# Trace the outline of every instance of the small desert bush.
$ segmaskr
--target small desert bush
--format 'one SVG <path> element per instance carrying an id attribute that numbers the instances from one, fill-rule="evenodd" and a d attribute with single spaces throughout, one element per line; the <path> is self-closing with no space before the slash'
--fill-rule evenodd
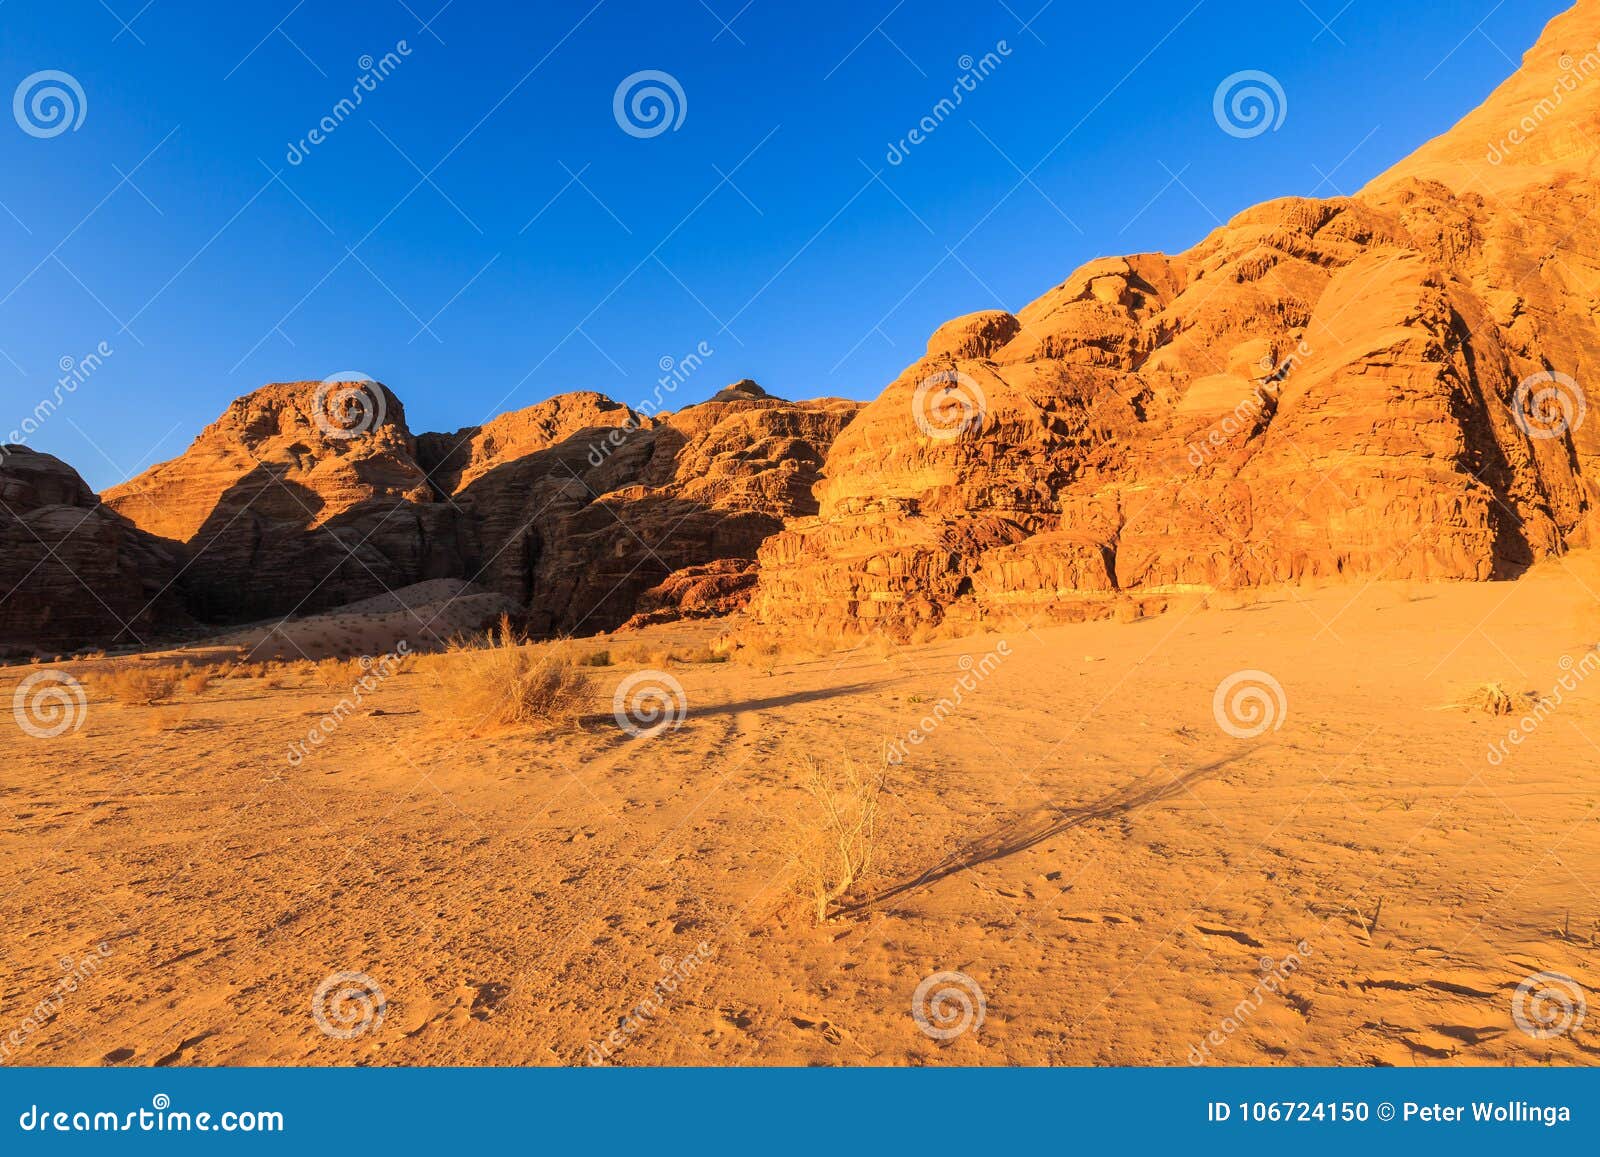
<path id="1" fill-rule="evenodd" d="M 671 661 L 680 664 L 708 664 L 723 663 L 728 661 L 729 655 L 725 652 L 715 650 L 709 647 L 702 647 L 683 652 L 673 652 L 670 656 Z"/>
<path id="2" fill-rule="evenodd" d="M 179 684 L 179 675 L 176 669 L 168 667 L 142 666 L 125 666 L 108 672 L 98 678 L 98 688 L 117 702 L 140 705 L 152 705 L 169 699 Z"/>
<path id="3" fill-rule="evenodd" d="M 588 700 L 588 676 L 567 648 L 559 644 L 534 648 L 507 618 L 486 636 L 485 645 L 458 650 L 438 671 L 436 692 L 431 704 L 433 710 L 474 730 L 516 728 L 557 728 L 576 725 Z"/>
<path id="4" fill-rule="evenodd" d="M 584 665 L 595 667 L 607 667 L 612 665 L 612 657 L 609 651 L 604 650 L 591 653 L 579 661 Z"/>
<path id="5" fill-rule="evenodd" d="M 168 706 L 158 706 L 147 714 L 144 730 L 146 734 L 152 735 L 167 731 L 180 730 L 188 721 L 192 712 L 185 706 L 172 707 Z"/>
<path id="6" fill-rule="evenodd" d="M 812 757 L 805 758 L 800 786 L 806 798 L 790 822 L 790 849 L 801 870 L 797 884 L 819 923 L 828 919 L 829 909 L 870 872 L 874 864 L 880 836 L 881 802 L 887 782 L 887 765 L 865 768 L 847 756 L 835 764 L 827 764 Z"/>
<path id="7" fill-rule="evenodd" d="M 207 668 L 202 667 L 197 668 L 185 663 L 180 669 L 179 678 L 180 685 L 186 693 L 197 695 L 206 691 L 209 687 L 212 677 L 212 672 Z"/>
<path id="8" fill-rule="evenodd" d="M 1509 715 L 1518 712 L 1535 710 L 1548 701 L 1536 692 L 1511 692 L 1501 682 L 1489 682 L 1478 686 L 1469 691 L 1463 700 L 1449 706 L 1470 711 L 1479 711 L 1494 716 Z"/>
<path id="9" fill-rule="evenodd" d="M 343 691 L 347 690 L 362 678 L 368 669 L 362 667 L 359 659 L 349 658 L 328 658 L 314 665 L 313 673 L 320 684 L 328 689 Z"/>

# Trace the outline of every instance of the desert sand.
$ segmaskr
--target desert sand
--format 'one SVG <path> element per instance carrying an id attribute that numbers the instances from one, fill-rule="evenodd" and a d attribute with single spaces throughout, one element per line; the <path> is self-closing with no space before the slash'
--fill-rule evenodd
<path id="1" fill-rule="evenodd" d="M 1534 973 L 1559 972 L 1592 993 L 1600 982 L 1600 671 L 1596 560 L 1578 553 L 1508 584 L 1347 584 L 1187 602 L 1144 620 L 1030 628 L 908 645 L 875 641 L 821 655 L 662 664 L 681 685 L 687 710 L 678 728 L 634 739 L 612 719 L 612 692 L 639 662 L 592 669 L 592 710 L 575 732 L 455 737 L 424 709 L 441 657 L 385 680 L 313 751 L 291 762 L 289 746 L 345 695 L 312 679 L 229 678 L 157 708 L 107 702 L 94 691 L 94 664 L 78 665 L 89 692 L 81 728 L 49 741 L 12 743 L 3 798 L 3 982 L 8 1009 L 58 997 L 5 1058 L 13 1063 L 274 1064 L 1587 1064 L 1600 1055 L 1593 1020 L 1540 1040 L 1516 1027 L 1515 992 Z M 874 763 L 917 727 L 927 735 L 890 768 L 874 871 L 820 924 L 796 891 L 786 832 L 805 755 Z M 738 621 L 655 627 L 583 644 L 689 652 L 740 631 Z M 1283 690 L 1256 705 L 1213 709 L 1218 684 L 1242 671 L 1266 672 Z M 912 1011 L 919 984 L 942 972 L 967 995 Z M 1532 707 L 1528 693 L 1546 698 L 1524 740 L 1496 762 L 1488 754 Z M 321 996 L 326 1031 L 314 1012 L 319 989 L 340 973 L 360 974 L 356 1000 Z M 1516 700 L 1512 715 L 1492 715 L 1476 703 L 1491 682 Z M 921 722 L 966 676 L 971 689 L 929 729 Z"/>

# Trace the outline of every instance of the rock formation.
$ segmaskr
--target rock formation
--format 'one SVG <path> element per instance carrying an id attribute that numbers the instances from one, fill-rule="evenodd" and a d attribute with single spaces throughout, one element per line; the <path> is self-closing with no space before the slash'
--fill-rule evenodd
<path id="1" fill-rule="evenodd" d="M 75 471 L 57 459 L 21 446 L 0 448 L 0 648 L 26 653 L 94 646 L 134 646 L 187 624 L 173 584 L 179 570 L 170 544 L 144 532 L 100 502 Z"/>
<path id="2" fill-rule="evenodd" d="M 378 382 L 272 384 L 238 400 L 181 455 L 106 493 L 106 504 L 147 531 L 182 544 L 184 597 L 196 616 L 209 623 L 233 623 L 326 610 L 423 581 L 463 578 L 527 606 L 530 627 L 542 633 L 590 632 L 617 627 L 633 615 L 643 592 L 660 587 L 648 610 L 660 617 L 686 599 L 691 610 L 704 604 L 706 585 L 667 579 L 718 563 L 748 573 L 760 543 L 790 517 L 816 513 L 811 489 L 827 446 L 860 407 L 834 400 L 790 404 L 745 381 L 676 413 L 647 416 L 595 393 L 569 393 L 452 434 L 410 434 L 400 400 Z M 753 581 L 736 582 L 716 569 L 724 609 L 748 596 Z"/>
<path id="3" fill-rule="evenodd" d="M 835 441 L 823 469 L 819 513 L 764 543 L 756 610 L 769 618 L 877 625 L 896 633 L 949 617 L 979 620 L 1005 611 L 1073 618 L 1105 613 L 1114 601 L 1153 601 L 1172 593 L 1336 577 L 1497 580 L 1591 538 L 1600 474 L 1600 417 L 1588 416 L 1581 384 L 1600 380 L 1600 234 L 1594 182 L 1600 135 L 1600 0 L 1586 0 L 1549 26 L 1519 72 L 1461 124 L 1350 198 L 1276 200 L 1243 212 L 1187 253 L 1094 260 L 1016 315 L 990 310 L 945 323 L 915 362 Z"/>

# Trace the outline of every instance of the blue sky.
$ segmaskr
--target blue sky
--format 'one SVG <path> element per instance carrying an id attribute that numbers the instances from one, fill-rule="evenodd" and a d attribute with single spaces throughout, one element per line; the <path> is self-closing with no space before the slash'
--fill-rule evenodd
<path id="1" fill-rule="evenodd" d="M 177 453 L 234 398 L 266 382 L 361 372 L 387 382 L 404 401 L 412 430 L 454 429 L 571 389 L 597 389 L 631 404 L 650 397 L 663 364 L 705 345 L 714 352 L 675 396 L 688 403 L 746 376 L 785 396 L 873 396 L 911 360 L 940 321 L 980 308 L 1019 308 L 1096 255 L 1186 248 L 1239 209 L 1273 196 L 1348 193 L 1469 110 L 1512 70 L 1561 0 L 1393 4 L 1386 0 L 1081 4 L 1060 0 L 892 0 L 787 4 L 771 0 L 537 3 L 247 0 L 0 0 L 0 96 L 43 69 L 69 73 L 84 93 L 78 128 L 42 137 L 0 118 L 0 440 L 55 389 L 63 359 L 112 352 L 25 441 L 72 462 L 97 490 Z M 1223 78 L 1248 69 L 1272 74 L 1287 109 L 1279 128 L 1245 139 L 1218 128 L 1212 99 Z M 650 137 L 624 131 L 613 111 L 619 83 L 645 69 L 670 74 L 683 94 L 682 123 Z M 987 52 L 997 61 L 896 165 L 885 158 Z M 394 62 L 347 116 L 333 110 L 387 53 Z M 288 154 L 328 115 L 337 126 L 292 162 Z"/>

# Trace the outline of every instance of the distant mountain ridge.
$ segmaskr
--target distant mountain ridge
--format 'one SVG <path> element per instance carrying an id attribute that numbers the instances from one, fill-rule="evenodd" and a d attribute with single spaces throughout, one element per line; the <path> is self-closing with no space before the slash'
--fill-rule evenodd
<path id="1" fill-rule="evenodd" d="M 326 610 L 434 578 L 462 578 L 526 605 L 531 629 L 549 634 L 616 628 L 641 609 L 657 616 L 727 609 L 749 594 L 755 549 L 789 517 L 815 511 L 811 488 L 827 445 L 861 406 L 842 400 L 788 403 L 746 380 L 678 412 L 645 415 L 594 392 L 569 393 L 454 433 L 411 434 L 400 399 L 380 383 L 278 382 L 236 400 L 183 454 L 107 491 L 100 506 L 75 473 L 58 461 L 18 447 L 0 467 L 10 518 L 0 508 L 0 540 L 22 548 L 39 524 L 37 555 L 78 559 L 98 590 L 89 592 L 58 565 L 30 573 L 20 564 L 0 622 L 0 644 L 50 648 L 141 641 L 200 623 L 223 625 Z M 155 584 L 164 598 L 144 609 L 133 592 Z M 124 631 L 121 615 L 142 610 L 142 631 Z M 350 415 L 329 414 L 330 399 L 363 407 Z M 119 552 L 145 559 L 138 569 L 111 557 Z M 28 477 L 44 473 L 53 487 L 23 486 Z M 47 609 L 72 604 L 69 615 Z"/>

